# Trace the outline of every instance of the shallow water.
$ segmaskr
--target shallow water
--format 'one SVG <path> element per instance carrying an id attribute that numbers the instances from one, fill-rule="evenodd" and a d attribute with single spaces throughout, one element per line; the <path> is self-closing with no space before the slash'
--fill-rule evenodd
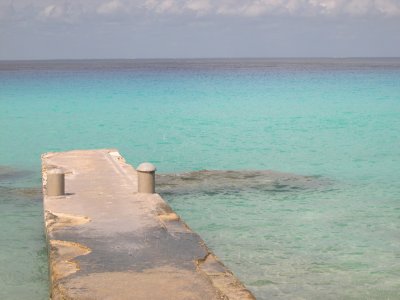
<path id="1" fill-rule="evenodd" d="M 47 264 L 44 244 L 40 187 L 40 154 L 49 151 L 116 147 L 133 166 L 145 161 L 152 161 L 161 173 L 176 174 L 161 176 L 159 190 L 184 219 L 260 299 L 321 299 L 396 299 L 399 290 L 400 262 L 399 252 L 400 202 L 399 168 L 400 146 L 400 59 L 249 59 L 243 60 L 54 61 L 38 62 L 0 62 L 0 204 L 1 246 L 0 299 L 44 299 L 47 295 Z"/>
<path id="2" fill-rule="evenodd" d="M 48 294 L 47 289 L 47 254 L 43 232 L 42 196 L 40 187 L 36 187 L 41 182 L 31 183 L 34 177 L 32 171 L 26 171 L 9 167 L 0 167 L 0 222 L 1 226 L 0 237 L 1 244 L 0 251 L 0 299 L 46 299 Z"/>
<path id="3" fill-rule="evenodd" d="M 399 213 L 398 198 L 388 199 L 363 185 L 356 185 L 288 174 L 283 175 L 269 172 L 254 172 L 256 177 L 248 176 L 250 172 L 218 172 L 217 176 L 211 174 L 211 189 L 204 182 L 204 174 L 197 172 L 185 176 L 190 178 L 186 185 L 187 180 L 179 180 L 179 186 L 176 193 L 171 191 L 171 186 L 161 184 L 159 191 L 201 236 L 205 236 L 209 245 L 217 254 L 247 285 L 260 299 L 320 299 L 322 294 L 326 299 L 397 299 L 399 291 L 398 277 L 400 270 L 398 249 L 400 245 L 398 237 L 399 223 Z"/>

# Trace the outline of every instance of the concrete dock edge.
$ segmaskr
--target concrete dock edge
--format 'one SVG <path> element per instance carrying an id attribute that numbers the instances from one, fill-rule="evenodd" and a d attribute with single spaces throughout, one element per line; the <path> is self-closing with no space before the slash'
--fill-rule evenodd
<path id="1" fill-rule="evenodd" d="M 48 247 L 49 259 L 51 299 L 237 299 L 255 299 L 251 292 L 218 259 L 207 247 L 201 237 L 192 231 L 185 223 L 158 194 L 138 193 L 138 183 L 137 171 L 127 163 L 116 149 L 102 149 L 100 150 L 80 150 L 64 152 L 48 153 L 42 155 L 42 169 L 45 230 Z M 48 195 L 47 174 L 61 173 L 65 176 L 65 191 L 63 195 L 54 194 Z"/>

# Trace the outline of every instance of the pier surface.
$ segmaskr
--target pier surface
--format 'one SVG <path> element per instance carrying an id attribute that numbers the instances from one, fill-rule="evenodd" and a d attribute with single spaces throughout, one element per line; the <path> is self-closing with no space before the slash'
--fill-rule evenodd
<path id="1" fill-rule="evenodd" d="M 52 299 L 177 299 L 255 299 L 252 295 L 240 282 L 210 251 L 199 236 L 191 230 L 158 194 L 145 194 L 137 193 L 137 173 L 133 167 L 126 163 L 117 150 L 81 150 L 75 151 L 43 154 L 42 159 L 43 189 L 46 237 L 49 249 L 49 258 Z M 46 196 L 47 172 L 53 169 L 62 169 L 65 173 L 65 196 Z"/>

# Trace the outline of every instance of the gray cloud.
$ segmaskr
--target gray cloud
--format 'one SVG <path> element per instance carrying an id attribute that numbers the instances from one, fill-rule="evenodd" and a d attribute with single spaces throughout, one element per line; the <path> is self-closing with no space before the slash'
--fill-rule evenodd
<path id="1" fill-rule="evenodd" d="M 70 22 L 91 17 L 124 14 L 136 14 L 175 15 L 192 14 L 202 16 L 234 16 L 250 18 L 275 15 L 304 16 L 364 16 L 369 15 L 391 17 L 400 17 L 400 2 L 396 0 L 147 0 L 143 1 L 133 0 L 87 0 L 83 1 L 73 0 L 0 0 L 0 19 L 5 20 L 26 18 L 30 17 L 37 20 L 44 21 L 58 20 Z"/>
<path id="2" fill-rule="evenodd" d="M 208 0 L 7 0 L 0 0 L 0 59 L 61 58 L 127 58 L 182 57 L 309 56 L 398 56 L 400 52 L 400 0 Z"/>

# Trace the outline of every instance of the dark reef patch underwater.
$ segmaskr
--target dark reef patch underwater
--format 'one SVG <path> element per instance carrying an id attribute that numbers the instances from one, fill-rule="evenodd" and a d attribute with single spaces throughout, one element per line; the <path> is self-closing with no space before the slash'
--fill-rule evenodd
<path id="1" fill-rule="evenodd" d="M 0 199 L 22 199 L 41 200 L 42 196 L 41 187 L 39 186 L 26 186 L 26 183 L 23 181 L 30 178 L 37 174 L 31 171 L 13 168 L 8 166 L 0 166 Z"/>
<path id="2" fill-rule="evenodd" d="M 156 174 L 156 188 L 158 193 L 166 195 L 177 195 L 197 193 L 203 193 L 209 195 L 221 193 L 230 193 L 255 190 L 259 191 L 263 191 L 271 193 L 288 192 L 303 190 L 320 190 L 329 188 L 333 185 L 333 181 L 319 176 L 305 176 L 268 170 L 257 170 L 253 171 L 249 170 L 228 171 L 220 170 L 203 170 L 199 171 L 175 174 Z"/>

